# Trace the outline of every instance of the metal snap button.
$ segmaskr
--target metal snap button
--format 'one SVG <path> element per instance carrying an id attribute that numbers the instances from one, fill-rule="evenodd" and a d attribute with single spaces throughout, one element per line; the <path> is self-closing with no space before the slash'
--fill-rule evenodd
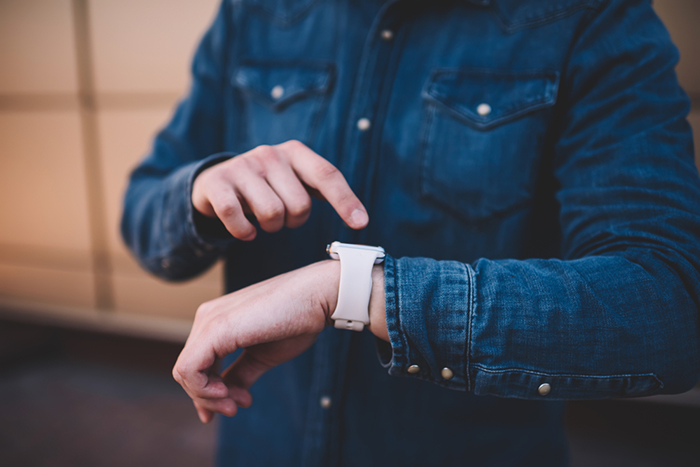
<path id="1" fill-rule="evenodd" d="M 420 367 L 417 365 L 415 364 L 408 366 L 407 371 L 408 373 L 413 374 L 417 373 L 420 371 Z"/>
<path id="2" fill-rule="evenodd" d="M 281 85 L 277 85 L 272 88 L 272 89 L 270 94 L 273 99 L 278 99 L 282 97 L 284 93 L 284 89 Z"/>
<path id="3" fill-rule="evenodd" d="M 332 405 L 332 401 L 330 397 L 328 396 L 322 396 L 319 401 L 320 406 L 324 409 L 329 409 Z"/>
<path id="4" fill-rule="evenodd" d="M 548 395 L 551 391 L 551 385 L 548 383 L 542 383 L 538 388 L 538 393 L 543 396 L 544 396 Z"/>
<path id="5" fill-rule="evenodd" d="M 490 105 L 486 103 L 482 103 L 477 106 L 477 113 L 481 116 L 486 116 L 490 114 L 492 110 L 491 106 Z"/>
<path id="6" fill-rule="evenodd" d="M 362 131 L 366 131 L 370 128 L 371 124 L 370 120 L 366 118 L 360 118 L 357 122 L 357 128 Z"/>
<path id="7" fill-rule="evenodd" d="M 386 40 L 384 41 L 389 41 L 393 39 L 394 35 L 393 31 L 392 31 L 388 29 L 384 29 L 386 30 L 382 30 L 380 34 L 381 39 Z"/>

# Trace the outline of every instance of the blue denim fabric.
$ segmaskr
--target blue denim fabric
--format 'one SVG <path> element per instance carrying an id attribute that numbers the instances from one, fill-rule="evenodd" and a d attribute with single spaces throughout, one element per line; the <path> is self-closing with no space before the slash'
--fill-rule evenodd
<path id="1" fill-rule="evenodd" d="M 363 0 L 226 0 L 195 55 L 191 90 L 130 180 L 122 226 L 124 238 L 145 268 L 168 280 L 184 280 L 199 273 L 224 256 L 228 292 L 324 258 L 324 245 L 334 240 L 384 246 L 390 256 L 385 261 L 387 323 L 391 343 L 376 343 L 370 334 L 326 329 L 308 353 L 267 373 L 253 388 L 254 406 L 221 423 L 220 465 L 566 465 L 561 400 L 636 396 L 686 391 L 700 378 L 698 307 L 700 303 L 700 187 L 686 115 L 690 106 L 673 73 L 679 55 L 648 1 L 594 0 Z M 300 229 L 260 234 L 253 243 L 234 241 L 219 224 L 194 212 L 190 200 L 192 179 L 204 168 L 263 144 L 277 143 L 297 138 L 338 166 L 370 212 L 370 225 L 358 233 L 347 228 L 327 204 L 315 202 L 310 220 Z M 370 119 L 370 129 L 357 129 L 360 117 Z M 444 366 L 454 371 L 452 380 L 441 378 Z M 323 395 L 332 398 L 330 409 L 318 404 Z M 270 94 L 276 85 L 285 90 L 279 99 Z M 552 390 L 544 396 L 537 389 L 545 382 Z"/>

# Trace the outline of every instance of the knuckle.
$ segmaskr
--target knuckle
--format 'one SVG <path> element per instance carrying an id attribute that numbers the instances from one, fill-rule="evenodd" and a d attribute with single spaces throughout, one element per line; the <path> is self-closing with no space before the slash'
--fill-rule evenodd
<path id="1" fill-rule="evenodd" d="M 257 155 L 263 154 L 264 153 L 273 151 L 273 150 L 272 146 L 268 145 L 259 145 L 254 148 L 251 152 L 251 153 L 255 153 Z"/>
<path id="2" fill-rule="evenodd" d="M 173 370 L 173 376 L 177 382 L 183 385 L 187 379 L 186 377 L 188 373 L 188 369 L 186 365 L 182 362 L 178 362 L 178 363 Z"/>
<path id="3" fill-rule="evenodd" d="M 235 218 L 238 215 L 240 208 L 239 204 L 229 201 L 227 201 L 220 204 L 218 208 L 219 216 L 225 219 Z"/>
<path id="4" fill-rule="evenodd" d="M 356 198 L 354 194 L 351 190 L 340 190 L 338 194 L 338 203 L 341 205 L 345 206 L 350 204 L 356 200 Z"/>
<path id="5" fill-rule="evenodd" d="M 197 316 L 201 316 L 208 315 L 212 309 L 212 304 L 211 306 L 210 302 L 206 302 L 198 306 L 196 313 Z"/>
<path id="6" fill-rule="evenodd" d="M 296 201 L 292 203 L 288 210 L 288 214 L 292 217 L 301 217 L 307 215 L 311 209 L 312 205 L 312 200 L 308 197 L 304 198 L 306 199 L 301 199 Z"/>
<path id="7" fill-rule="evenodd" d="M 339 170 L 336 167 L 329 163 L 325 163 L 323 164 L 318 164 L 315 169 L 315 172 L 321 181 L 329 181 L 337 178 L 340 174 Z"/>
<path id="8" fill-rule="evenodd" d="M 226 169 L 234 173 L 240 170 L 241 166 L 247 166 L 249 162 L 250 157 L 250 153 L 245 153 L 236 156 L 226 162 L 227 166 Z"/>
<path id="9" fill-rule="evenodd" d="M 258 174 L 263 170 L 260 160 L 259 156 L 258 147 L 246 153 L 237 157 L 238 161 L 238 165 L 234 172 L 236 175 L 247 174 L 251 173 Z"/>
<path id="10" fill-rule="evenodd" d="M 245 164 L 244 170 L 251 173 L 255 174 L 259 176 L 264 176 L 264 168 L 261 161 L 261 157 L 257 155 L 253 156 L 249 157 L 244 160 L 244 166 Z"/>
<path id="11" fill-rule="evenodd" d="M 273 147 L 266 145 L 262 145 L 255 148 L 255 158 L 261 163 L 266 166 L 268 166 L 279 162 L 279 156 L 277 152 Z"/>
<path id="12" fill-rule="evenodd" d="M 259 214 L 260 220 L 273 220 L 279 218 L 285 214 L 285 210 L 284 205 L 280 202 L 273 202 L 269 203 L 262 207 Z"/>
<path id="13" fill-rule="evenodd" d="M 296 150 L 301 149 L 307 147 L 303 143 L 298 140 L 294 139 L 292 139 L 280 144 L 279 146 L 291 150 Z"/>

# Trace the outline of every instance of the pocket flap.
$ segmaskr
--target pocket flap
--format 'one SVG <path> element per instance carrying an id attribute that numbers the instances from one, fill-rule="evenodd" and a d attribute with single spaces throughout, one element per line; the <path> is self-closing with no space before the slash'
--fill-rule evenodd
<path id="1" fill-rule="evenodd" d="M 267 64 L 244 65 L 239 67 L 232 78 L 232 84 L 274 111 L 278 111 L 294 102 L 313 94 L 321 94 L 326 92 L 331 86 L 333 75 L 333 65 L 326 63 L 317 63 L 289 64 L 271 63 Z"/>
<path id="2" fill-rule="evenodd" d="M 423 91 L 423 97 L 451 115 L 478 129 L 488 129 L 533 111 L 553 105 L 556 100 L 559 78 L 558 72 L 545 70 L 537 71 L 521 71 L 513 72 L 483 69 L 439 69 L 433 71 Z"/>

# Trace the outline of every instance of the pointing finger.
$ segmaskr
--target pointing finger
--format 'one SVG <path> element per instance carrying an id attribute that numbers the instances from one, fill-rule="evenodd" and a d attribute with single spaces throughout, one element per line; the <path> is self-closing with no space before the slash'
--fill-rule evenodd
<path id="1" fill-rule="evenodd" d="M 339 170 L 329 162 L 302 144 L 297 142 L 284 143 L 284 148 L 291 153 L 290 161 L 293 169 L 299 178 L 308 186 L 316 190 L 327 200 L 349 227 L 356 229 L 361 229 L 365 227 L 369 220 L 366 209 L 354 193 Z"/>

